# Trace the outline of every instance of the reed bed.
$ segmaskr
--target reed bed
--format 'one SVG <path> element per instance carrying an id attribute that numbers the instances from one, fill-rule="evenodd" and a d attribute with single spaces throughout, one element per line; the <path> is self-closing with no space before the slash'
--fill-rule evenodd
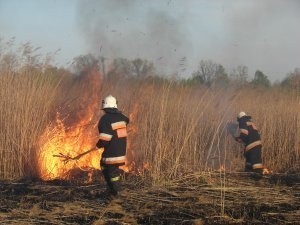
<path id="1" fill-rule="evenodd" d="M 68 106 L 66 116 L 80 108 L 80 114 L 84 114 L 84 109 L 91 99 L 89 94 L 84 92 L 92 90 L 94 96 L 98 96 L 94 105 L 99 105 L 101 97 L 111 94 L 117 97 L 120 109 L 126 114 L 131 117 L 128 154 L 136 172 L 146 171 L 154 184 L 167 183 L 187 173 L 216 170 L 222 166 L 227 171 L 235 171 L 243 169 L 244 160 L 242 154 L 243 146 L 235 142 L 226 129 L 227 123 L 236 121 L 236 114 L 240 111 L 245 111 L 251 116 L 261 132 L 263 144 L 263 159 L 266 166 L 274 172 L 300 172 L 300 144 L 299 140 L 300 102 L 299 94 L 275 88 L 261 89 L 250 87 L 216 87 L 194 86 L 183 84 L 178 80 L 155 78 L 138 79 L 134 78 L 104 79 L 101 84 L 97 82 L 97 88 L 88 88 L 94 84 L 75 77 L 45 74 L 36 70 L 27 70 L 16 73 L 0 73 L 1 84 L 0 117 L 1 124 L 0 153 L 0 178 L 11 179 L 29 176 L 38 176 L 37 160 L 39 152 L 37 141 L 47 126 L 51 121 L 53 112 L 59 111 L 61 105 Z M 100 113 L 93 108 L 96 116 Z M 79 82 L 83 88 L 77 88 Z M 69 118 L 72 123 L 77 122 Z M 80 101 L 84 107 L 79 106 Z"/>
<path id="2" fill-rule="evenodd" d="M 224 89 L 224 88 L 209 89 L 205 87 L 192 87 L 169 81 L 161 82 L 150 80 L 141 82 L 136 87 L 133 83 L 122 84 L 122 88 L 118 89 L 118 84 L 113 85 L 111 92 L 115 92 L 123 105 L 128 105 L 126 113 L 130 114 L 135 105 L 138 111 L 131 125 L 138 131 L 129 138 L 133 143 L 129 151 L 134 152 L 133 161 L 140 165 L 146 162 L 151 164 L 150 173 L 154 182 L 164 182 L 192 171 L 208 171 L 220 168 L 221 165 L 228 171 L 243 170 L 243 146 L 235 142 L 226 129 L 227 123 L 236 122 L 236 116 L 239 111 L 244 111 L 252 116 L 261 133 L 263 144 L 263 159 L 265 166 L 274 172 L 299 172 L 299 124 L 300 100 L 299 95 L 292 93 L 287 93 L 283 90 L 277 89 L 259 89 L 247 87 L 241 89 L 235 88 Z"/>
<path id="3" fill-rule="evenodd" d="M 0 145 L 0 178 L 9 179 L 14 179 L 26 176 L 37 177 L 37 141 L 42 132 L 50 121 L 49 113 L 54 106 L 55 99 L 57 98 L 59 81 L 55 76 L 45 76 L 39 71 L 27 69 L 19 73 L 11 72 L 0 72 L 0 79 L 1 86 L 0 91 L 0 122 L 1 126 Z"/>

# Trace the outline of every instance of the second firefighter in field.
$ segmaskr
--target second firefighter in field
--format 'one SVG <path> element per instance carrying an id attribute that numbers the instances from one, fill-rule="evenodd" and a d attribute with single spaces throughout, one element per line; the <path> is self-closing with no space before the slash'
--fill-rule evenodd
<path id="1" fill-rule="evenodd" d="M 247 113 L 241 111 L 238 115 L 237 120 L 239 124 L 239 132 L 235 139 L 240 142 L 243 142 L 245 146 L 244 152 L 244 156 L 246 160 L 245 169 L 246 172 L 250 172 L 252 171 L 257 173 L 262 174 L 263 170 L 262 158 L 261 156 L 262 148 L 262 144 L 260 135 L 256 126 L 251 120 L 251 117 L 245 114 Z"/>

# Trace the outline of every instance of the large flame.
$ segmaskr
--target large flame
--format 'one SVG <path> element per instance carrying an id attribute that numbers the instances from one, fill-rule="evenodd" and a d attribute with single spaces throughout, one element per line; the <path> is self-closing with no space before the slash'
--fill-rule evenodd
<path id="1" fill-rule="evenodd" d="M 97 126 L 100 104 L 99 96 L 100 78 L 101 77 L 97 71 L 93 70 L 83 75 L 83 77 L 79 79 L 80 84 L 83 83 L 87 85 L 84 88 L 80 93 L 81 101 L 78 102 L 83 104 L 76 108 L 76 113 L 71 115 L 69 114 L 65 115 L 64 112 L 57 112 L 56 118 L 46 129 L 39 141 L 40 151 L 39 164 L 40 177 L 45 180 L 58 179 L 70 179 L 70 172 L 74 169 L 80 169 L 88 172 L 94 169 L 100 170 L 100 159 L 103 150 L 94 151 L 87 154 L 77 160 L 68 160 L 66 163 L 63 156 L 72 158 L 94 147 L 98 139 L 98 133 Z M 130 120 L 130 127 L 128 131 L 129 134 L 127 148 L 127 159 L 126 164 L 122 168 L 126 173 L 134 170 L 135 164 L 133 160 L 134 156 L 134 152 L 132 150 L 133 144 L 129 138 L 134 136 L 136 132 L 134 121 L 138 111 L 137 105 L 134 105 L 129 116 Z M 91 172 L 86 174 L 90 176 Z M 89 181 L 91 181 L 91 177 L 89 177 Z"/>
<path id="2" fill-rule="evenodd" d="M 87 71 L 80 76 L 76 78 L 74 86 L 70 87 L 75 90 L 77 95 L 77 102 L 73 103 L 71 109 L 66 109 L 57 112 L 55 120 L 48 126 L 39 141 L 40 150 L 39 161 L 39 169 L 41 178 L 46 180 L 58 178 L 64 179 L 68 179 L 69 172 L 73 169 L 78 168 L 84 170 L 88 170 L 92 168 L 97 169 L 100 167 L 99 162 L 101 155 L 101 151 L 95 151 L 88 154 L 75 161 L 64 162 L 62 157 L 54 157 L 61 154 L 65 156 L 74 157 L 90 149 L 94 146 L 98 139 L 97 123 L 99 114 L 100 102 L 100 87 L 101 75 L 94 69 Z M 71 110 L 76 112 L 70 113 Z"/>
<path id="3" fill-rule="evenodd" d="M 75 168 L 79 168 L 83 170 L 87 170 L 92 168 L 96 169 L 100 169 L 99 162 L 101 156 L 101 152 L 97 151 L 92 152 L 80 158 L 79 160 L 73 161 L 64 162 L 62 158 L 56 156 L 62 154 L 66 156 L 74 157 L 83 152 L 90 149 L 94 146 L 97 139 L 93 134 L 92 130 L 86 129 L 84 125 L 84 121 L 79 121 L 76 127 L 66 128 L 59 116 L 57 113 L 57 118 L 54 124 L 48 127 L 45 132 L 41 139 L 41 153 L 39 163 L 40 161 L 40 173 L 42 179 L 47 180 L 57 178 L 67 179 L 70 171 Z"/>

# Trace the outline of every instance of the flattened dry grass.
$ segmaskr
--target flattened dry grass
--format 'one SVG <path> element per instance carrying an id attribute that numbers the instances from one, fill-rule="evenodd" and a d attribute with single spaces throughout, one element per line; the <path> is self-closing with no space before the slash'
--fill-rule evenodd
<path id="1" fill-rule="evenodd" d="M 105 185 L 101 184 L 96 184 L 81 186 L 66 185 L 62 186 L 49 183 L 11 184 L 0 183 L 0 190 L 2 194 L 0 198 L 1 203 L 0 210 L 0 224 L 82 224 L 160 224 L 254 224 L 297 224 L 300 216 L 299 175 L 295 181 L 289 186 L 277 184 L 278 180 L 288 179 L 288 176 L 274 177 L 266 177 L 258 182 L 250 178 L 248 174 L 225 174 L 226 188 L 220 184 L 220 173 L 193 173 L 174 180 L 166 186 L 156 186 L 141 184 L 140 177 L 127 176 L 124 191 L 118 198 L 110 200 L 104 195 Z M 224 198 L 219 194 L 224 191 Z"/>

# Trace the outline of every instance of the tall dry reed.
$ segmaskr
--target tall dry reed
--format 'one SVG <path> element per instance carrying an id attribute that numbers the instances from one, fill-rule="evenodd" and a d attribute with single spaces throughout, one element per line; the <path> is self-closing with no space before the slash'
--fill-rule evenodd
<path id="1" fill-rule="evenodd" d="M 261 133 L 263 144 L 263 157 L 265 165 L 275 172 L 299 171 L 300 155 L 299 151 L 300 97 L 295 93 L 273 88 L 268 89 L 238 88 L 226 88 L 183 85 L 176 81 L 154 78 L 145 79 L 121 78 L 116 80 L 108 79 L 104 80 L 101 85 L 100 96 L 111 94 L 118 98 L 120 109 L 129 116 L 133 114 L 129 129 L 134 131 L 129 134 L 129 155 L 137 170 L 147 166 L 149 175 L 154 183 L 164 183 L 179 177 L 188 172 L 213 170 L 218 169 L 222 166 L 228 171 L 235 171 L 243 169 L 244 164 L 243 153 L 243 146 L 235 142 L 233 138 L 228 134 L 226 127 L 229 122 L 235 122 L 237 113 L 242 110 L 252 116 Z M 37 141 L 49 121 L 49 112 L 55 111 L 58 96 L 62 98 L 67 98 L 69 110 L 78 108 L 76 101 L 70 101 L 70 94 L 62 94 L 67 90 L 73 90 L 77 97 L 83 94 L 85 88 L 78 93 L 72 86 L 75 82 L 65 82 L 62 89 L 56 76 L 46 76 L 36 70 L 19 73 L 1 73 L 0 110 L 1 133 L 0 144 L 0 178 L 14 178 L 37 175 L 36 160 L 38 151 L 36 147 Z M 65 101 L 61 98 L 60 103 Z"/>
<path id="2" fill-rule="evenodd" d="M 14 179 L 27 176 L 34 177 L 37 175 L 37 166 L 36 157 L 37 151 L 36 147 L 37 141 L 49 120 L 49 113 L 57 96 L 57 88 L 59 81 L 56 76 L 46 76 L 40 71 L 33 69 L 25 69 L 20 72 L 4 71 L 0 72 L 0 122 L 1 126 L 0 145 L 0 178 L 5 179 Z"/>
<path id="3" fill-rule="evenodd" d="M 263 160 L 266 167 L 276 172 L 299 171 L 300 167 L 299 148 L 299 128 L 300 96 L 292 93 L 287 93 L 279 89 L 255 89 L 250 87 L 225 89 L 219 88 L 193 87 L 180 84 L 176 82 L 150 79 L 146 81 L 124 82 L 106 85 L 105 93 L 111 92 L 117 96 L 128 114 L 133 110 L 133 106 L 137 104 L 138 112 L 131 125 L 136 127 L 137 132 L 129 138 L 134 143 L 129 151 L 134 151 L 133 159 L 138 166 L 144 164 L 151 165 L 150 174 L 154 182 L 166 182 L 187 172 L 217 169 L 221 166 L 225 167 L 226 171 L 235 171 L 244 169 L 243 146 L 235 141 L 227 131 L 226 127 L 229 122 L 236 122 L 236 116 L 239 111 L 244 111 L 252 116 L 260 131 L 263 143 Z"/>

